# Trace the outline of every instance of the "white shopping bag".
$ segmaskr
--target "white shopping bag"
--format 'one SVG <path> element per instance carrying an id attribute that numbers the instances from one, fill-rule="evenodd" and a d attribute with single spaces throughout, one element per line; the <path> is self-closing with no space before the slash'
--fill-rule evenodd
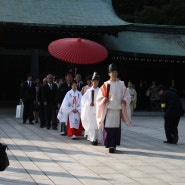
<path id="1" fill-rule="evenodd" d="M 23 118 L 23 113 L 24 105 L 22 104 L 18 105 L 16 107 L 16 118 Z"/>

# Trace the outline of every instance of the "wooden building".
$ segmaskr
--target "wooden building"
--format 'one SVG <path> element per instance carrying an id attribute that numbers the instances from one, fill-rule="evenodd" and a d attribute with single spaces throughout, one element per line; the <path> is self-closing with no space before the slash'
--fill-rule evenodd
<path id="1" fill-rule="evenodd" d="M 135 80 L 144 79 L 151 81 L 151 80 L 155 80 L 159 83 L 167 83 L 173 79 L 181 83 L 182 81 L 182 76 L 185 71 L 185 27 L 180 27 L 160 25 L 150 25 L 138 24 L 134 24 L 124 30 L 124 31 L 119 32 L 118 37 L 115 37 L 106 35 L 102 37 L 102 44 L 109 49 L 110 57 L 113 60 L 121 67 L 118 68 L 123 69 L 123 73 L 125 74 L 124 79 L 131 79 Z M 180 88 L 183 88 L 182 84 Z"/>
<path id="2" fill-rule="evenodd" d="M 35 77 L 38 76 L 42 77 L 49 73 L 63 76 L 66 70 L 77 68 L 84 78 L 88 74 L 97 71 L 101 74 L 101 81 L 107 80 L 107 68 L 108 64 L 114 62 L 119 66 L 120 72 L 120 78 L 126 80 L 131 79 L 135 80 L 140 79 L 156 79 L 166 81 L 172 78 L 179 79 L 185 71 L 184 65 L 185 49 L 185 36 L 183 27 L 179 27 L 151 25 L 142 25 L 129 23 L 120 19 L 116 14 L 112 6 L 111 0 L 46 0 L 39 1 L 35 0 L 28 0 L 24 1 L 14 0 L 9 1 L 5 0 L 0 0 L 0 51 L 1 71 L 0 76 L 2 80 L 3 89 L 0 93 L 0 100 L 18 100 L 18 91 L 21 80 L 25 80 L 25 75 L 29 72 L 33 73 Z M 107 59 L 98 64 L 89 66 L 83 65 L 75 65 L 60 61 L 51 56 L 48 51 L 48 45 L 54 40 L 67 37 L 78 37 L 90 39 L 102 44 L 109 50 L 109 55 Z M 6 80 L 10 77 L 11 81 Z"/>

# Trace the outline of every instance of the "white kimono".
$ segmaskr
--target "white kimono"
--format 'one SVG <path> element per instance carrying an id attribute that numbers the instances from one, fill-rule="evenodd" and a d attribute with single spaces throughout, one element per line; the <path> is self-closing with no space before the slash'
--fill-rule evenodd
<path id="1" fill-rule="evenodd" d="M 76 91 L 71 90 L 67 92 L 63 100 L 62 104 L 58 113 L 57 118 L 58 118 L 60 122 L 65 122 L 67 124 L 69 118 L 70 128 L 73 128 L 78 129 L 80 124 L 80 120 L 81 104 L 81 98 L 82 96 L 80 91 L 76 90 Z M 73 113 L 74 108 L 75 109 L 79 111 L 77 113 Z"/>
<path id="2" fill-rule="evenodd" d="M 131 98 L 130 107 L 131 111 L 131 115 L 132 115 L 135 108 L 136 108 L 137 98 L 137 93 L 135 89 L 133 88 L 127 88 L 129 91 Z"/>
<path id="3" fill-rule="evenodd" d="M 98 125 L 104 124 L 105 116 L 106 118 L 105 126 L 111 128 L 118 128 L 120 123 L 120 117 L 122 122 L 123 122 L 127 125 L 131 125 L 131 117 L 130 104 L 131 98 L 128 90 L 125 85 L 123 81 L 118 80 L 113 82 L 108 81 L 106 82 L 101 86 L 96 99 L 96 103 L 97 107 L 96 112 L 96 116 Z M 106 96 L 107 92 L 107 84 L 110 84 L 109 101 L 108 103 L 105 103 Z M 126 100 L 126 105 L 122 104 L 122 100 Z"/>
<path id="4" fill-rule="evenodd" d="M 83 127 L 85 130 L 85 135 L 89 136 L 86 138 L 92 142 L 97 140 L 97 141 L 101 142 L 102 136 L 102 129 L 98 129 L 98 127 L 96 119 L 96 99 L 99 89 L 99 87 L 98 86 L 95 90 L 92 86 L 91 88 L 87 90 L 85 94 L 82 96 L 81 103 L 81 119 Z M 90 105 L 92 101 L 92 90 L 94 90 L 94 106 L 90 106 Z"/>

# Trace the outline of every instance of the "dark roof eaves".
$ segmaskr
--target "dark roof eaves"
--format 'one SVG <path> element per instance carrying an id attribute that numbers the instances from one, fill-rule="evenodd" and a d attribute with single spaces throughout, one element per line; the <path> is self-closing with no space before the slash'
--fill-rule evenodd
<path id="1" fill-rule="evenodd" d="M 168 25 L 164 25 L 152 24 L 146 24 L 136 23 L 132 23 L 131 26 L 127 27 L 128 28 L 127 31 L 138 31 L 143 32 L 160 33 L 167 33 L 180 34 L 184 34 L 185 32 L 185 26 Z"/>
<path id="2" fill-rule="evenodd" d="M 0 21 L 0 24 L 5 25 L 14 25 L 12 24 L 16 25 L 25 26 L 23 25 L 29 26 L 33 26 L 48 27 L 62 27 L 60 26 L 67 27 L 75 27 L 79 26 L 80 28 L 80 26 L 85 27 L 85 26 L 94 27 L 105 27 L 112 26 L 110 27 L 121 26 L 127 26 L 133 24 L 131 23 L 124 24 L 112 25 L 108 25 L 110 24 L 104 25 L 87 25 L 89 24 L 85 25 L 86 24 L 80 25 L 73 25 L 57 24 L 49 24 L 33 23 L 29 23 L 13 22 L 6 22 Z"/>
<path id="3" fill-rule="evenodd" d="M 118 25 L 73 25 L 57 24 L 48 24 L 32 23 L 28 23 L 12 22 L 6 22 L 0 21 L 0 24 L 5 25 L 13 25 L 22 26 L 41 27 L 126 27 L 131 25 L 133 23 L 129 23 L 124 25 L 125 24 L 121 25 L 120 24 Z"/>
<path id="4" fill-rule="evenodd" d="M 174 55 L 170 55 L 154 54 L 145 53 L 129 52 L 123 51 L 109 50 L 110 55 L 118 57 L 119 60 L 119 57 L 132 58 L 136 58 L 144 60 L 148 61 L 147 60 L 147 59 L 160 60 L 164 60 L 162 61 L 168 60 L 181 61 L 185 61 L 185 56 Z"/>
<path id="5" fill-rule="evenodd" d="M 54 33 L 58 34 L 65 33 L 65 34 L 69 32 L 72 33 L 81 33 L 86 34 L 88 35 L 89 33 L 96 34 L 103 34 L 114 35 L 116 38 L 118 35 L 118 33 L 124 30 L 128 30 L 127 29 L 128 26 L 129 28 L 130 24 L 126 25 L 108 26 L 110 25 L 105 26 L 93 25 L 95 26 L 89 25 L 61 25 L 41 24 L 30 24 L 26 23 L 4 22 L 0 22 L 0 31 L 3 32 L 10 32 L 14 31 L 19 32 L 24 32 L 24 30 L 28 33 L 34 32 L 35 33 Z"/>

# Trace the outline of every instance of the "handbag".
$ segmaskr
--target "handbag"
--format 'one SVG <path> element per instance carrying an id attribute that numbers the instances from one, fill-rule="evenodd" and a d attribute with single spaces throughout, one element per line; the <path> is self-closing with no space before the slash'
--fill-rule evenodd
<path id="1" fill-rule="evenodd" d="M 8 147 L 7 146 L 7 145 L 0 143 L 0 171 L 4 171 L 9 165 L 9 161 L 6 151 Z"/>
<path id="2" fill-rule="evenodd" d="M 145 95 L 148 96 L 150 96 L 150 90 L 147 90 Z"/>
<path id="3" fill-rule="evenodd" d="M 23 118 L 23 113 L 24 105 L 22 104 L 20 104 L 16 106 L 16 118 Z"/>

